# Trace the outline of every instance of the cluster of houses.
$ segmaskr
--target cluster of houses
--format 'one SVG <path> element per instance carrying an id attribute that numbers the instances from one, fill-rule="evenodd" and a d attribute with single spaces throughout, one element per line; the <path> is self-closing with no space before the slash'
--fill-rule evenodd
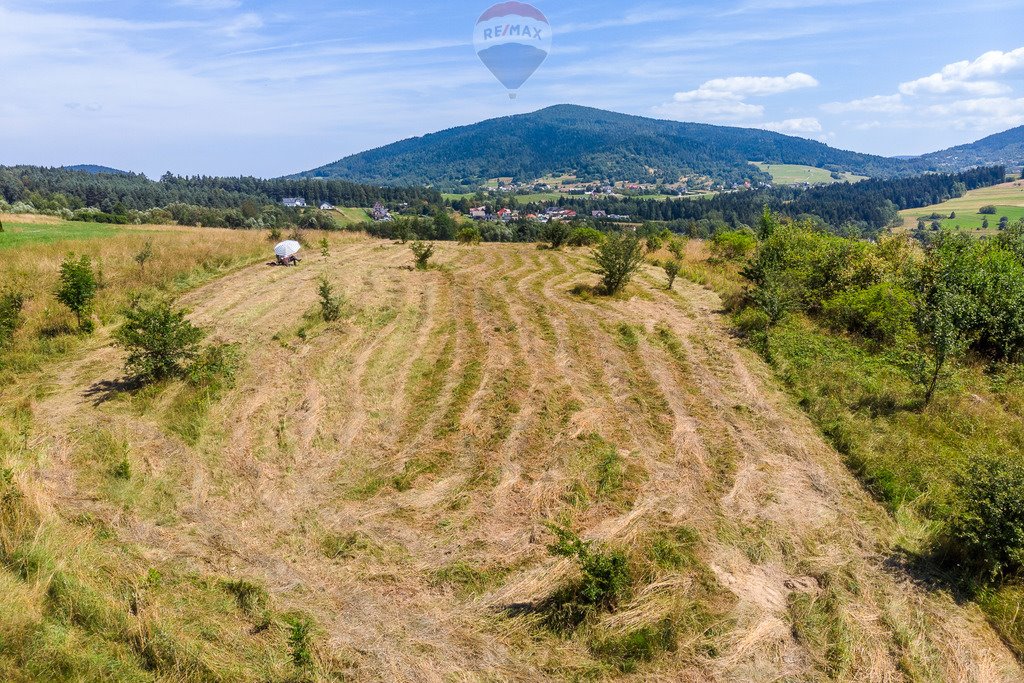
<path id="1" fill-rule="evenodd" d="M 287 197 L 282 200 L 283 207 L 289 208 L 307 208 L 307 203 L 304 198 L 292 197 Z M 320 204 L 320 210 L 328 211 L 337 208 L 332 204 L 326 201 Z"/>
<path id="2" fill-rule="evenodd" d="M 393 217 L 388 209 L 380 202 L 376 202 L 370 212 L 372 219 L 376 222 L 389 222 L 393 221 Z"/>
<path id="3" fill-rule="evenodd" d="M 518 211 L 507 208 L 503 208 L 492 214 L 485 206 L 470 208 L 470 218 L 479 221 L 497 221 L 508 222 L 522 219 L 542 223 L 554 221 L 570 221 L 579 217 L 576 210 L 554 206 L 549 207 L 540 213 L 529 213 L 524 216 Z M 591 217 L 596 218 L 623 221 L 630 219 L 628 215 L 610 214 L 604 211 L 593 211 Z"/>

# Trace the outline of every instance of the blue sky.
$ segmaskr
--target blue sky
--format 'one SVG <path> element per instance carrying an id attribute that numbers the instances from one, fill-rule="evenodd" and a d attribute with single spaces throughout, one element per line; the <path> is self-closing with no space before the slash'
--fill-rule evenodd
<path id="1" fill-rule="evenodd" d="M 1024 122 L 1024 0 L 787 0 L 625 3 L 605 1 L 536 0 L 553 27 L 551 55 L 513 101 L 475 56 L 472 45 L 474 21 L 492 2 L 297 0 L 273 3 L 260 0 L 0 0 L 0 163 L 66 164 L 97 163 L 159 175 L 163 173 L 275 176 L 311 168 L 361 150 L 448 127 L 566 102 L 655 117 L 767 128 L 821 140 L 837 147 L 888 155 L 922 153 L 973 140 Z"/>

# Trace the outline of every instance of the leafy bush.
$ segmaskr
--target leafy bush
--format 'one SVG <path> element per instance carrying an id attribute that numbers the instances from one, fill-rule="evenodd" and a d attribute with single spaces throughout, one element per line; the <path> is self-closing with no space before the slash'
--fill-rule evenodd
<path id="1" fill-rule="evenodd" d="M 663 263 L 663 268 L 666 274 L 668 282 L 667 287 L 669 290 L 673 289 L 674 282 L 680 271 L 681 271 L 682 265 L 679 260 L 671 259 Z"/>
<path id="2" fill-rule="evenodd" d="M 24 296 L 21 292 L 9 291 L 0 295 L 0 348 L 10 343 L 14 334 L 22 322 L 21 312 L 24 304 Z"/>
<path id="3" fill-rule="evenodd" d="M 479 229 L 475 226 L 467 226 L 458 231 L 456 238 L 459 244 L 471 246 L 479 244 L 482 240 L 482 236 Z"/>
<path id="4" fill-rule="evenodd" d="M 605 235 L 598 230 L 588 227 L 577 227 L 571 231 L 567 239 L 566 244 L 573 247 L 592 246 L 599 244 L 605 239 Z"/>
<path id="5" fill-rule="evenodd" d="M 750 231 L 724 231 L 718 233 L 712 238 L 710 247 L 713 255 L 720 260 L 735 261 L 745 259 L 753 252 L 757 245 L 757 237 Z"/>
<path id="6" fill-rule="evenodd" d="M 854 333 L 883 344 L 892 344 L 911 332 L 914 310 L 911 293 L 901 286 L 890 282 L 882 282 L 866 288 L 844 292 L 825 302 L 822 311 L 824 322 L 834 329 Z"/>
<path id="7" fill-rule="evenodd" d="M 415 258 L 415 267 L 419 270 L 426 270 L 429 266 L 429 259 L 434 255 L 434 245 L 417 240 L 409 246 Z"/>
<path id="8" fill-rule="evenodd" d="M 986 215 L 995 215 L 997 212 L 997 207 L 994 205 L 984 205 L 979 210 L 979 214 Z"/>
<path id="9" fill-rule="evenodd" d="M 188 363 L 199 356 L 199 344 L 206 334 L 187 320 L 185 311 L 174 309 L 170 302 L 164 299 L 149 301 L 138 299 L 125 312 L 125 323 L 113 334 L 117 344 L 128 351 L 126 362 L 126 371 L 142 382 L 157 381 L 184 374 Z"/>
<path id="10" fill-rule="evenodd" d="M 594 255 L 598 268 L 598 273 L 602 275 L 602 284 L 606 294 L 613 295 L 621 291 L 643 264 L 644 254 L 643 247 L 638 237 L 631 233 L 620 233 L 611 235 L 595 249 Z"/>
<path id="11" fill-rule="evenodd" d="M 91 261 L 87 255 L 78 259 L 69 254 L 62 263 L 60 269 L 59 284 L 55 294 L 58 301 L 68 307 L 75 316 L 80 330 L 91 331 L 91 325 L 83 325 L 83 318 L 87 316 L 92 306 L 98 286 L 96 276 L 92 268 Z"/>
<path id="12" fill-rule="evenodd" d="M 759 308 L 750 306 L 743 309 L 734 317 L 734 323 L 738 331 L 744 336 L 749 337 L 767 330 L 771 323 L 768 314 Z"/>
<path id="13" fill-rule="evenodd" d="M 619 550 L 601 551 L 594 549 L 592 541 L 585 541 L 570 529 L 554 524 L 549 524 L 548 528 L 555 534 L 555 542 L 548 546 L 548 550 L 552 555 L 575 559 L 582 576 L 580 582 L 556 592 L 546 607 L 549 625 L 559 630 L 574 628 L 597 611 L 613 611 L 630 590 L 632 579 L 626 556 Z"/>
<path id="14" fill-rule="evenodd" d="M 1024 464 L 1016 456 L 1004 457 L 989 456 L 975 460 L 957 482 L 960 504 L 950 524 L 950 537 L 968 561 L 976 564 L 991 577 L 1019 572 L 1024 566 Z"/>
<path id="15" fill-rule="evenodd" d="M 201 351 L 187 368 L 185 375 L 190 384 L 197 387 L 204 387 L 216 389 L 233 383 L 235 373 L 240 363 L 241 353 L 237 345 L 233 344 L 211 344 Z"/>
<path id="16" fill-rule="evenodd" d="M 548 221 L 541 230 L 541 238 L 548 243 L 551 249 L 559 249 L 566 243 L 570 236 L 571 232 L 571 228 L 568 223 L 561 221 Z"/>

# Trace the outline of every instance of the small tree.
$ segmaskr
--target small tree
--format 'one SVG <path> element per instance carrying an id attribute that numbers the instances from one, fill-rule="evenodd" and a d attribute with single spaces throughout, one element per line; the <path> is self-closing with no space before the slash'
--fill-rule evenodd
<path id="1" fill-rule="evenodd" d="M 681 261 L 684 259 L 687 243 L 687 239 L 678 236 L 670 238 L 668 244 L 668 248 L 670 252 L 676 260 Z"/>
<path id="2" fill-rule="evenodd" d="M 434 245 L 431 243 L 427 243 L 417 240 L 409 246 L 415 258 L 415 267 L 419 270 L 427 270 L 429 266 L 429 259 L 434 255 Z"/>
<path id="3" fill-rule="evenodd" d="M 97 281 L 88 256 L 83 256 L 77 260 L 73 255 L 68 255 L 61 264 L 58 288 L 55 293 L 57 300 L 69 308 L 75 316 L 79 329 L 87 332 L 91 330 L 91 324 L 83 324 L 83 318 L 87 317 L 95 298 L 97 287 Z"/>
<path id="4" fill-rule="evenodd" d="M 343 304 L 341 297 L 334 295 L 333 287 L 326 278 L 321 278 L 319 282 L 318 292 L 322 316 L 326 322 L 332 322 L 338 320 L 341 316 Z"/>
<path id="5" fill-rule="evenodd" d="M 11 291 L 0 295 L 0 347 L 7 345 L 12 339 L 15 332 L 20 326 L 22 321 L 21 314 L 24 303 L 24 296 L 19 292 Z"/>
<path id="6" fill-rule="evenodd" d="M 457 233 L 456 237 L 459 243 L 463 245 L 474 246 L 479 244 L 482 240 L 482 236 L 479 229 L 475 226 L 468 226 L 463 228 Z"/>
<path id="7" fill-rule="evenodd" d="M 170 301 L 163 299 L 147 301 L 138 299 L 125 312 L 125 321 L 113 335 L 117 344 L 129 352 L 125 364 L 127 373 L 144 382 L 158 381 L 183 374 L 188 364 L 199 355 L 199 345 L 206 334 L 186 319 L 186 311 L 174 309 Z"/>
<path id="8" fill-rule="evenodd" d="M 552 555 L 569 558 L 576 561 L 582 576 L 580 583 L 571 593 L 573 605 L 562 605 L 562 609 L 577 613 L 577 618 L 584 618 L 596 610 L 614 610 L 630 590 L 632 579 L 626 556 L 618 551 L 595 551 L 593 542 L 582 540 L 573 530 L 554 524 L 547 524 L 548 528 L 555 536 L 555 542 L 548 546 L 548 550 Z"/>
<path id="9" fill-rule="evenodd" d="M 681 269 L 682 265 L 680 261 L 676 259 L 669 259 L 663 264 L 663 268 L 666 274 L 668 281 L 667 287 L 669 290 L 673 289 L 674 282 Z"/>
<path id="10" fill-rule="evenodd" d="M 328 258 L 330 255 L 330 244 L 327 238 L 325 237 L 320 240 L 319 245 L 321 254 L 324 258 Z"/>
<path id="11" fill-rule="evenodd" d="M 133 258 L 135 262 L 139 265 L 141 274 L 145 274 L 145 265 L 153 258 L 154 254 L 152 239 L 146 241 L 143 247 Z"/>
<path id="12" fill-rule="evenodd" d="M 633 233 L 625 234 L 621 233 L 611 235 L 601 244 L 596 247 L 594 255 L 598 268 L 598 273 L 602 275 L 602 282 L 605 293 L 609 295 L 613 295 L 621 291 L 643 264 L 644 260 L 643 246 L 637 236 Z"/>
<path id="13" fill-rule="evenodd" d="M 541 238 L 548 243 L 551 249 L 559 249 L 566 243 L 571 233 L 571 229 L 568 223 L 562 221 L 552 220 L 545 224 L 541 232 Z"/>

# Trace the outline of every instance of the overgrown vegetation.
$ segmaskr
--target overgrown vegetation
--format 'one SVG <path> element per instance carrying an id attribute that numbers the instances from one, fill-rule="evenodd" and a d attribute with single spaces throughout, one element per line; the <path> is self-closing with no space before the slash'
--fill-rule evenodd
<path id="1" fill-rule="evenodd" d="M 55 293 L 56 299 L 67 307 L 75 316 L 79 330 L 87 333 L 92 331 L 93 324 L 89 317 L 98 287 L 97 277 L 92 267 L 91 259 L 85 255 L 78 258 L 69 254 L 61 265 L 59 283 Z"/>
<path id="2" fill-rule="evenodd" d="M 902 549 L 922 562 L 937 562 L 951 569 L 961 591 L 988 596 L 981 602 L 1019 652 L 1024 652 L 1024 641 L 1007 616 L 1007 601 L 1023 606 L 1017 586 L 1024 570 L 1024 475 L 1018 453 L 1024 430 L 1020 409 L 1024 395 L 1024 223 L 1009 227 L 997 237 L 976 239 L 967 234 L 940 231 L 921 244 L 904 235 L 890 235 L 872 243 L 828 234 L 809 222 L 770 217 L 740 277 L 723 257 L 684 272 L 717 284 L 734 313 L 735 325 L 772 365 L 792 393 L 868 486 L 901 519 L 923 519 L 929 532 Z M 730 283 L 741 277 L 747 284 L 742 291 Z M 995 576 L 1001 582 L 982 589 Z"/>

